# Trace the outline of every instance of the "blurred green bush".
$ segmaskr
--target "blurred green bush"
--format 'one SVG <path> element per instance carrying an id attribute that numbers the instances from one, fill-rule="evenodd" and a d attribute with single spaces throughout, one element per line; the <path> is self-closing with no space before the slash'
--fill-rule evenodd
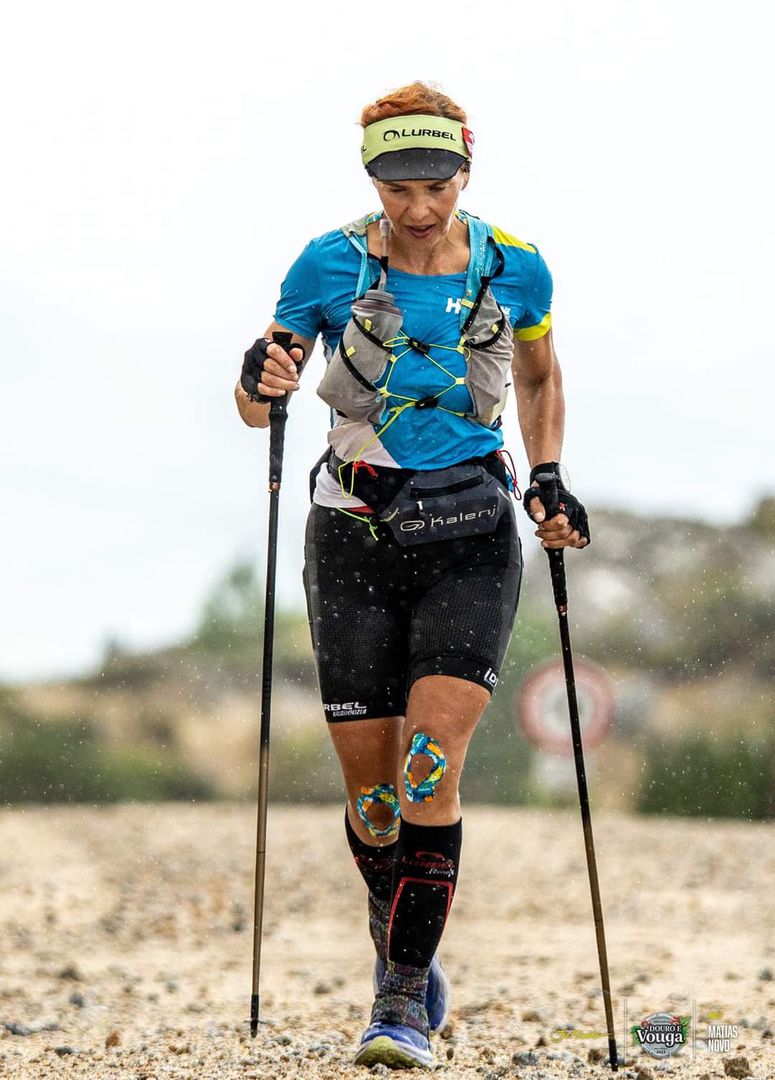
<path id="1" fill-rule="evenodd" d="M 729 817 L 761 820 L 775 817 L 775 736 L 772 732 L 758 739 L 719 737 L 703 732 L 690 732 L 679 738 L 650 743 L 644 750 L 644 772 L 636 809 L 644 813 L 707 817 Z"/>
<path id="2" fill-rule="evenodd" d="M 552 609 L 545 604 L 541 612 L 526 598 L 519 607 L 516 626 L 501 668 L 499 682 L 492 699 L 473 735 L 460 785 L 462 800 L 495 804 L 520 805 L 535 802 L 535 794 L 530 776 L 530 766 L 534 750 L 519 728 L 515 698 L 521 683 L 534 666 L 557 656 L 557 632 Z"/>
<path id="3" fill-rule="evenodd" d="M 189 771 L 169 754 L 155 749 L 133 750 L 108 748 L 100 740 L 96 725 L 88 719 L 43 719 L 24 713 L 5 691 L 0 702 L 0 800 L 3 804 L 24 803 L 82 802 L 111 803 L 131 801 L 200 800 L 211 798 L 214 792 L 207 781 Z"/>

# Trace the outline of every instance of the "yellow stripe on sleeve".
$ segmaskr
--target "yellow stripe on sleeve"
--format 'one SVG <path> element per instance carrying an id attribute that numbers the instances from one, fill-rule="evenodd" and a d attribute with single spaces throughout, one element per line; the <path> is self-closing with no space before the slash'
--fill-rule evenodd
<path id="1" fill-rule="evenodd" d="M 493 237 L 496 242 L 504 246 L 518 247 L 532 253 L 537 252 L 535 247 L 507 233 L 493 225 Z"/>
<path id="2" fill-rule="evenodd" d="M 517 340 L 524 341 L 533 341 L 542 338 L 551 329 L 551 313 L 547 313 L 539 324 L 524 328 L 515 329 L 514 336 Z"/>

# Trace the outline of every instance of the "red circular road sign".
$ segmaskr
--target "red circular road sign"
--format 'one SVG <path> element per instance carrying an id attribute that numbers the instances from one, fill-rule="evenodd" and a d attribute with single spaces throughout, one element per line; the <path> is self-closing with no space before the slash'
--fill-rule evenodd
<path id="1" fill-rule="evenodd" d="M 573 756 L 573 750 L 564 671 L 561 661 L 551 661 L 534 669 L 524 681 L 517 695 L 516 704 L 519 721 L 526 736 L 533 745 L 546 752 L 562 756 Z M 602 669 L 585 661 L 574 661 L 574 668 L 582 741 L 584 749 L 596 746 L 605 738 L 613 717 L 614 697 L 610 679 Z"/>

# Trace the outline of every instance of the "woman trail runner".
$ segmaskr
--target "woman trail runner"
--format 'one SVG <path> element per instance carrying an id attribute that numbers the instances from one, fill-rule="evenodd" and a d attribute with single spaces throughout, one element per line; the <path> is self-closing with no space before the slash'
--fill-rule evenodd
<path id="1" fill-rule="evenodd" d="M 516 615 L 522 557 L 512 502 L 513 481 L 502 457 L 501 413 L 512 381 L 531 475 L 556 473 L 562 511 L 548 520 L 533 486 L 524 498 L 545 548 L 582 547 L 590 541 L 584 509 L 563 484 L 559 463 L 564 421 L 563 384 L 551 337 L 551 276 L 537 248 L 457 208 L 469 180 L 474 141 L 465 114 L 449 97 L 418 81 L 364 108 L 362 158 L 382 209 L 311 240 L 284 278 L 273 323 L 247 353 L 235 392 L 240 416 L 250 426 L 266 428 L 271 400 L 299 389 L 299 368 L 321 333 L 328 364 L 317 391 L 331 409 L 330 445 L 312 475 L 312 503 L 306 531 L 304 581 L 323 708 L 342 771 L 347 798 L 344 832 L 368 890 L 369 925 L 376 951 L 373 1010 L 355 1057 L 356 1064 L 433 1067 L 430 1033 L 443 1026 L 449 1011 L 449 983 L 436 953 L 455 893 L 463 830 L 458 785 L 469 741 L 495 686 Z M 279 330 L 293 335 L 288 351 L 270 339 Z"/>

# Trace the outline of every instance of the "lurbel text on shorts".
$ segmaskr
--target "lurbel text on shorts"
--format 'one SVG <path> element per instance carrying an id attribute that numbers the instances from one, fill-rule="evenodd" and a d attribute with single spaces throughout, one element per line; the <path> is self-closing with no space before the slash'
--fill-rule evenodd
<path id="1" fill-rule="evenodd" d="M 366 706 L 356 701 L 357 702 L 339 703 L 324 703 L 323 706 L 325 711 L 336 713 L 349 712 L 347 713 L 366 712 Z"/>
<path id="2" fill-rule="evenodd" d="M 445 139 L 454 141 L 454 136 L 452 132 L 433 129 L 408 129 L 402 128 L 400 131 L 396 129 L 389 129 L 383 133 L 383 141 L 391 141 L 397 138 L 420 137 L 427 136 Z"/>

